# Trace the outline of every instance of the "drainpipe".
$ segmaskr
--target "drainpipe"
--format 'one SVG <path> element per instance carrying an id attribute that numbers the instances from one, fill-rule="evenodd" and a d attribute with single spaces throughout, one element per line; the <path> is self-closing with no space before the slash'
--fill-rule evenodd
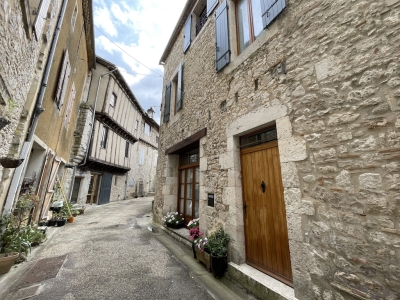
<path id="1" fill-rule="evenodd" d="M 44 73 L 42 78 L 41 85 L 39 92 L 37 96 L 35 108 L 32 116 L 33 118 L 26 141 L 25 141 L 21 151 L 20 158 L 24 159 L 23 163 L 15 170 L 8 192 L 4 207 L 3 214 L 4 215 L 12 210 L 15 198 L 17 197 L 17 193 L 19 186 L 21 178 L 26 167 L 29 154 L 32 146 L 32 142 L 33 138 L 38 122 L 39 115 L 45 110 L 42 107 L 43 100 L 46 89 L 51 68 L 60 32 L 68 1 L 69 0 L 63 0 L 62 6 L 55 30 Z"/>
<path id="2" fill-rule="evenodd" d="M 100 84 L 102 77 L 109 74 L 114 72 L 118 70 L 118 68 L 115 68 L 115 69 L 109 72 L 103 74 L 99 77 L 97 89 L 95 99 L 93 115 L 92 120 L 92 125 L 91 123 L 92 129 L 88 139 L 86 152 L 84 160 L 82 164 L 77 165 L 77 167 L 81 167 L 85 165 L 86 164 L 89 151 L 89 147 L 91 139 L 93 134 L 94 128 L 95 115 L 97 102 Z"/>

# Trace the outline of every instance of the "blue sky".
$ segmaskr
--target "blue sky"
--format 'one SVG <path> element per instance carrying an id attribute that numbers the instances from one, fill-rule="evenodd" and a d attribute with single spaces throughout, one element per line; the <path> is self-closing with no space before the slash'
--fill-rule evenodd
<path id="1" fill-rule="evenodd" d="M 93 5 L 96 45 L 96 54 L 117 65 L 142 107 L 146 110 L 151 106 L 160 106 L 163 86 L 163 79 L 156 74 L 163 75 L 163 67 L 159 65 L 159 61 L 186 2 L 186 0 L 114 0 L 94 0 Z M 160 108 L 156 107 L 155 121 L 159 122 L 160 116 Z M 146 65 L 140 65 L 135 59 Z"/>

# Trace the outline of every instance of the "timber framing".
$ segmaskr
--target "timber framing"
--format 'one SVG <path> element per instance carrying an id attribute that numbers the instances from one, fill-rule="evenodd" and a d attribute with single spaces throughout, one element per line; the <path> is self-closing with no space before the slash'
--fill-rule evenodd
<path id="1" fill-rule="evenodd" d="M 102 172 L 108 172 L 114 174 L 124 174 L 132 169 L 119 165 L 107 162 L 90 156 L 84 168 L 87 169 Z"/>
<path id="2" fill-rule="evenodd" d="M 124 138 L 128 140 L 133 144 L 138 141 L 135 137 L 121 126 L 108 115 L 107 113 L 103 112 L 96 112 L 95 115 L 96 115 L 96 119 L 107 125 L 116 133 Z"/>

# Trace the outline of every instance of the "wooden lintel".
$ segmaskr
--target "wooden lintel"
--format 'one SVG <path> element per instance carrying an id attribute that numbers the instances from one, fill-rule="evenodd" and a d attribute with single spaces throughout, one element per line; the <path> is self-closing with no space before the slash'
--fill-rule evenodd
<path id="1" fill-rule="evenodd" d="M 174 154 L 178 153 L 184 149 L 185 147 L 189 146 L 194 143 L 198 141 L 199 141 L 199 139 L 207 135 L 207 128 L 204 128 L 202 129 L 191 136 L 181 141 L 169 148 L 165 150 L 165 155 Z"/>

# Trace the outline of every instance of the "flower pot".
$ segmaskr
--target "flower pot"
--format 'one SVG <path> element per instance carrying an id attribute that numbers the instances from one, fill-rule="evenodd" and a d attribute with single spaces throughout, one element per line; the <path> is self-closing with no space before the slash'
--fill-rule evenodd
<path id="1" fill-rule="evenodd" d="M 214 277 L 218 278 L 222 277 L 227 269 L 228 266 L 227 261 L 227 256 L 222 257 L 218 257 L 211 255 L 211 270 L 214 276 Z"/>
<path id="2" fill-rule="evenodd" d="M 167 227 L 171 228 L 176 229 L 182 228 L 184 225 L 184 223 L 178 223 L 180 224 L 172 223 L 166 223 Z"/>
<path id="3" fill-rule="evenodd" d="M 197 261 L 203 263 L 208 271 L 210 271 L 210 254 L 201 251 L 197 248 L 195 248 L 196 255 Z"/>
<path id="4" fill-rule="evenodd" d="M 19 257 L 19 253 L 17 252 L 13 252 L 7 255 L 6 257 L 5 254 L 0 254 L 0 274 L 3 274 L 9 272 L 9 271 L 14 264 L 15 260 Z"/>
<path id="5" fill-rule="evenodd" d="M 0 157 L 0 164 L 5 168 L 16 168 L 21 165 L 24 160 L 25 159 L 15 159 L 6 157 L 2 157 L 1 159 Z"/>
<path id="6" fill-rule="evenodd" d="M 68 223 L 73 223 L 74 221 L 74 216 L 71 217 L 67 219 Z"/>
<path id="7" fill-rule="evenodd" d="M 56 226 L 57 222 L 57 220 L 54 220 L 52 219 L 47 222 L 48 223 L 47 226 Z"/>
<path id="8" fill-rule="evenodd" d="M 65 225 L 66 224 L 66 220 L 65 219 L 61 219 L 56 221 L 57 222 L 57 226 L 60 227 Z"/>
<path id="9" fill-rule="evenodd" d="M 193 241 L 192 243 L 192 247 L 193 255 L 194 259 L 197 259 L 195 245 Z"/>

